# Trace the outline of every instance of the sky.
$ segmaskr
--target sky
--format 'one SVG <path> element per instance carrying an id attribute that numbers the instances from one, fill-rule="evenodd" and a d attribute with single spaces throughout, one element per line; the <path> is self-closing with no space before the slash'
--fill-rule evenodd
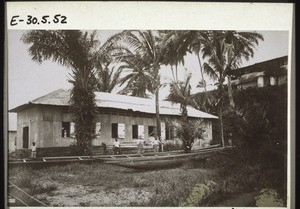
<path id="1" fill-rule="evenodd" d="M 25 30 L 8 30 L 8 110 L 28 102 L 38 97 L 42 96 L 58 89 L 68 89 L 72 87 L 68 81 L 70 70 L 51 61 L 46 61 L 41 64 L 32 61 L 28 53 L 29 45 L 25 45 L 20 39 Z M 248 61 L 243 62 L 242 66 L 246 66 L 283 56 L 288 55 L 288 31 L 255 31 L 262 34 L 264 38 L 264 41 L 259 42 L 259 44 L 253 58 Z M 179 79 L 183 79 L 188 72 L 192 73 L 192 77 L 191 81 L 193 92 L 200 91 L 196 87 L 197 83 L 200 81 L 198 60 L 195 55 L 189 54 L 185 58 L 185 65 L 178 68 L 178 73 Z M 172 77 L 170 67 L 166 66 L 162 66 L 161 69 L 162 82 L 166 83 L 170 82 Z M 101 43 L 104 43 L 107 38 L 117 32 L 115 31 L 98 31 L 98 36 Z M 16 130 L 17 124 L 16 113 L 9 113 L 9 130 Z M 163 99 L 168 93 L 168 88 L 166 88 L 161 90 L 160 99 Z M 214 82 L 206 77 L 206 81 L 210 84 Z"/>

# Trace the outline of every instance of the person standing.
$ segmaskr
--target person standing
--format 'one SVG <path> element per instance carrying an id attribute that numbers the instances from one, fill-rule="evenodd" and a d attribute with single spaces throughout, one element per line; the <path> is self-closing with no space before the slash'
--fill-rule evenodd
<path id="1" fill-rule="evenodd" d="M 121 153 L 120 148 L 120 143 L 118 139 L 119 138 L 115 138 L 115 141 L 113 147 L 114 145 L 113 151 L 114 149 L 114 155 L 117 155 Z"/>
<path id="2" fill-rule="evenodd" d="M 156 137 L 153 142 L 152 141 L 154 153 L 157 153 L 159 149 L 159 142 Z"/>
<path id="3" fill-rule="evenodd" d="M 137 145 L 138 149 L 137 153 L 140 154 L 142 154 L 144 150 L 143 149 L 144 140 L 143 140 L 141 135 L 140 135 L 137 141 Z"/>
<path id="4" fill-rule="evenodd" d="M 36 158 L 36 146 L 35 142 L 32 142 L 31 151 L 31 156 L 32 158 Z"/>

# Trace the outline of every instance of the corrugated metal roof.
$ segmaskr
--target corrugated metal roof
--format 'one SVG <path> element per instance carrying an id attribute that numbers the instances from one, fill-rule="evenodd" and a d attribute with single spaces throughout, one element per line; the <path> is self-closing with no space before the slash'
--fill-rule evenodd
<path id="1" fill-rule="evenodd" d="M 146 113 L 155 114 L 155 100 L 130 96 L 109 93 L 101 92 L 95 92 L 96 102 L 97 107 L 112 108 L 125 110 L 129 110 Z M 60 89 L 38 98 L 26 104 L 22 105 L 10 110 L 12 112 L 18 112 L 31 106 L 35 104 L 47 105 L 64 106 L 69 106 L 70 91 L 61 89 Z M 167 101 L 160 101 L 160 115 L 180 115 L 180 104 L 174 103 Z M 192 107 L 188 106 L 187 108 L 189 117 L 206 118 L 217 119 L 218 117 L 198 110 Z"/>

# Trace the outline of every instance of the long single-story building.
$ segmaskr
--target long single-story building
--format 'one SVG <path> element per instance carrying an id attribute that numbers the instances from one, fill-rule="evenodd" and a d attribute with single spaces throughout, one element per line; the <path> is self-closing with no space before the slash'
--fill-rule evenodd
<path id="1" fill-rule="evenodd" d="M 17 113 L 17 138 L 16 149 L 30 148 L 32 142 L 36 142 L 38 147 L 58 147 L 69 146 L 74 140 L 74 123 L 71 116 L 68 111 L 69 109 L 70 90 L 59 89 L 55 91 L 12 109 L 9 111 Z M 145 140 L 154 135 L 156 129 L 155 106 L 155 100 L 101 92 L 95 92 L 96 100 L 96 104 L 99 109 L 96 119 L 95 136 L 93 140 L 93 145 L 97 146 L 103 143 L 112 144 L 114 138 L 120 138 L 124 142 L 133 142 L 141 135 Z M 160 102 L 161 132 L 162 139 L 169 140 L 174 139 L 174 131 L 171 124 L 175 121 L 180 119 L 180 105 L 165 101 Z M 212 140 L 212 120 L 217 118 L 216 116 L 200 111 L 192 107 L 188 107 L 188 118 L 198 120 L 200 119 L 204 122 L 201 123 L 202 128 L 206 130 L 206 139 Z"/>

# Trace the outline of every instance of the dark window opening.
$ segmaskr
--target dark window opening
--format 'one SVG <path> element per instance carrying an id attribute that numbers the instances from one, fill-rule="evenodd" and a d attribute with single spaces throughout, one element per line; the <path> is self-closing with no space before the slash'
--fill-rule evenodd
<path id="1" fill-rule="evenodd" d="M 62 137 L 70 137 L 70 122 L 62 122 Z"/>
<path id="2" fill-rule="evenodd" d="M 166 123 L 165 127 L 166 139 L 167 140 L 171 139 L 170 138 L 170 128 L 168 124 Z"/>
<path id="3" fill-rule="evenodd" d="M 171 125 L 167 123 L 166 126 L 165 132 L 166 134 L 166 140 L 170 140 L 174 139 L 174 129 L 172 125 L 171 127 Z"/>
<path id="4" fill-rule="evenodd" d="M 148 130 L 149 136 L 155 136 L 155 127 L 153 126 L 148 126 Z"/>
<path id="5" fill-rule="evenodd" d="M 112 130 L 111 135 L 112 133 L 112 138 L 118 138 L 118 123 L 112 123 L 111 128 L 111 132 Z"/>
<path id="6" fill-rule="evenodd" d="M 138 125 L 132 125 L 132 137 L 133 139 L 137 139 L 138 137 Z"/>
<path id="7" fill-rule="evenodd" d="M 23 148 L 28 148 L 29 138 L 29 127 L 27 126 L 25 127 L 23 127 Z"/>

